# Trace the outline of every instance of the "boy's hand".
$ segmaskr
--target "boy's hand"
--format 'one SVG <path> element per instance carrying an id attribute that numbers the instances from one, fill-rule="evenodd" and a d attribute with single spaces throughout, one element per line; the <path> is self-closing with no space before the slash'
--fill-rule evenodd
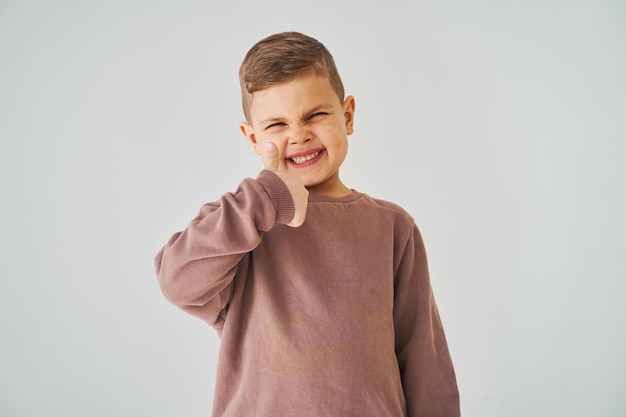
<path id="1" fill-rule="evenodd" d="M 308 203 L 308 191 L 302 182 L 297 178 L 284 172 L 279 171 L 280 162 L 278 149 L 274 143 L 268 142 L 261 155 L 266 169 L 272 171 L 281 178 L 286 185 L 293 199 L 295 208 L 293 220 L 287 225 L 293 227 L 299 227 L 305 220 Z"/>

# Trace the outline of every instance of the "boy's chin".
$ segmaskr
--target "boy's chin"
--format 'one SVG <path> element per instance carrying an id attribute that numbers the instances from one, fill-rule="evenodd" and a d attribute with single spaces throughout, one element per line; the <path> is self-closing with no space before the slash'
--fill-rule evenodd
<path id="1" fill-rule="evenodd" d="M 305 181 L 303 181 L 305 188 L 310 191 L 320 187 L 321 183 L 317 182 Z"/>
<path id="2" fill-rule="evenodd" d="M 316 181 L 316 180 L 306 176 L 300 175 L 296 174 L 292 174 L 293 176 L 297 178 L 304 184 L 305 188 L 313 188 L 318 186 L 322 184 L 324 181 Z"/>

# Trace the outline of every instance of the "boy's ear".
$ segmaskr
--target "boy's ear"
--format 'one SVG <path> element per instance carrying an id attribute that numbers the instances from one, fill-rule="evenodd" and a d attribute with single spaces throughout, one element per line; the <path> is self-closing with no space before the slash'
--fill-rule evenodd
<path id="1" fill-rule="evenodd" d="M 348 96 L 344 101 L 343 106 L 344 116 L 345 118 L 347 135 L 351 135 L 354 130 L 354 120 L 355 104 L 355 100 L 353 96 Z"/>
<path id="2" fill-rule="evenodd" d="M 261 153 L 259 149 L 258 148 L 258 144 L 256 140 L 254 132 L 252 126 L 247 122 L 241 122 L 239 126 L 242 133 L 250 142 L 252 144 L 254 151 L 256 155 L 261 155 Z"/>

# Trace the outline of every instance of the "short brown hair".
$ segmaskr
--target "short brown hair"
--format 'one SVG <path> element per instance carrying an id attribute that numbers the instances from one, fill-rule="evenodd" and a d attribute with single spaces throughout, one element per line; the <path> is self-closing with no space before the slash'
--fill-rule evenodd
<path id="1" fill-rule="evenodd" d="M 327 78 L 342 103 L 344 99 L 344 88 L 333 58 L 325 46 L 315 39 L 298 32 L 285 32 L 271 35 L 257 42 L 247 53 L 240 67 L 239 74 L 244 115 L 249 122 L 253 93 L 296 78 L 311 73 Z"/>

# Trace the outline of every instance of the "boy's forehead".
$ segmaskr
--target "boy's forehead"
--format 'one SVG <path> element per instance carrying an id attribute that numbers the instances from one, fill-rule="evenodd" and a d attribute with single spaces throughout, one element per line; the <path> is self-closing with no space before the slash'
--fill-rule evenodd
<path id="1" fill-rule="evenodd" d="M 278 113 L 307 111 L 314 107 L 329 106 L 336 104 L 341 104 L 339 98 L 326 77 L 314 75 L 308 75 L 283 82 L 255 92 L 251 95 L 251 113 L 253 118 L 282 117 L 286 116 Z"/>

